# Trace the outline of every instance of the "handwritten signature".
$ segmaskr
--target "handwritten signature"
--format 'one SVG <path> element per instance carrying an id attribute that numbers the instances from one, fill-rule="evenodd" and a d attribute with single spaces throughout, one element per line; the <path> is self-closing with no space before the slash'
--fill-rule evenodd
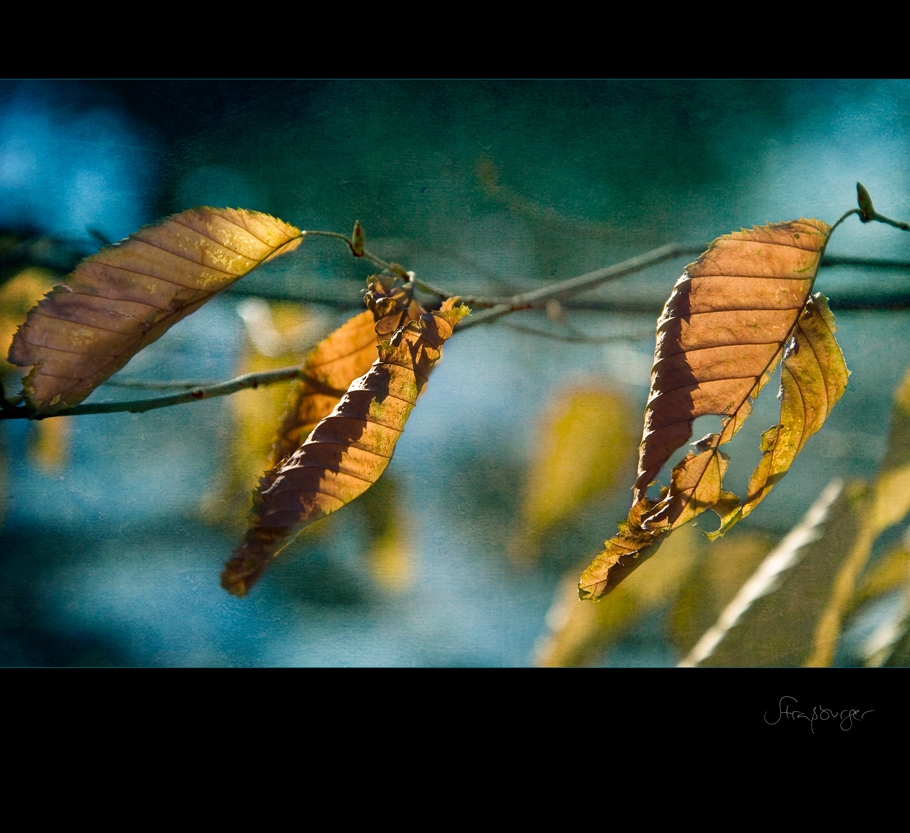
<path id="1" fill-rule="evenodd" d="M 806 712 L 792 707 L 789 703 L 785 704 L 785 701 L 793 701 L 793 705 L 798 702 L 795 697 L 785 696 L 780 698 L 778 705 L 778 711 L 775 719 L 769 719 L 768 712 L 765 712 L 764 719 L 767 725 L 776 725 L 785 719 L 792 720 L 808 720 L 813 735 L 816 721 L 838 721 L 841 731 L 849 731 L 853 726 L 855 721 L 861 721 L 874 710 L 842 709 L 840 711 L 813 705 L 811 712 Z"/>

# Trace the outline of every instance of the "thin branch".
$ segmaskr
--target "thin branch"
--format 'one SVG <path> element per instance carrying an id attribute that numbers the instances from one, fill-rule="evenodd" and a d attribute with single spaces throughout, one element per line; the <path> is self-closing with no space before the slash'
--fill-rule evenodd
<path id="1" fill-rule="evenodd" d="M 134 388 L 152 390 L 164 390 L 171 391 L 197 389 L 219 384 L 219 382 L 207 380 L 182 380 L 156 381 L 133 379 L 124 379 L 110 378 L 104 381 L 105 387 Z"/>
<path id="2" fill-rule="evenodd" d="M 456 334 L 471 327 L 493 322 L 515 311 L 543 307 L 549 302 L 568 299 L 606 283 L 676 257 L 701 253 L 704 249 L 676 244 L 669 244 L 611 266 L 506 298 L 461 297 L 468 305 L 488 307 L 463 321 L 456 330 Z M 55 416 L 71 416 L 119 412 L 142 413 L 150 410 L 229 395 L 240 390 L 258 387 L 299 378 L 300 367 L 291 367 L 262 373 L 252 373 L 221 383 L 205 386 L 196 385 L 190 390 L 165 396 L 129 401 L 83 404 L 43 415 L 3 399 L 0 419 L 43 419 Z M 385 261 L 363 248 L 362 234 L 358 234 L 356 224 L 354 240 L 336 232 L 304 231 L 304 235 L 329 237 L 343 240 L 355 255 L 363 258 L 375 266 L 410 280 L 425 291 L 445 297 L 448 293 L 427 283 L 419 281 L 397 264 Z M 840 257 L 825 258 L 824 265 L 899 268 L 907 267 L 905 263 Z M 874 220 L 906 229 L 908 224 L 899 224 L 874 212 L 869 204 L 866 209 L 854 210 L 844 215 L 836 225 L 856 212 L 864 222 Z"/>
<path id="3" fill-rule="evenodd" d="M 407 280 L 411 277 L 399 264 L 386 261 L 364 248 L 364 236 L 358 220 L 354 228 L 353 239 L 339 232 L 317 231 L 310 230 L 301 232 L 305 236 L 318 236 L 339 239 L 346 243 L 355 257 L 361 257 L 380 269 L 397 275 Z"/>
<path id="4" fill-rule="evenodd" d="M 522 293 L 500 301 L 490 308 L 468 318 L 456 328 L 456 334 L 473 326 L 489 323 L 515 311 L 545 305 L 547 301 L 564 299 L 595 288 L 606 282 L 620 278 L 650 266 L 679 256 L 684 250 L 677 244 L 668 244 L 642 255 L 629 259 L 618 264 L 576 277 L 545 286 L 526 293 Z M 470 299 L 463 299 L 466 303 L 470 303 Z"/>
<path id="5" fill-rule="evenodd" d="M 44 419 L 54 417 L 126 412 L 139 413 L 170 406 L 222 397 L 246 389 L 252 389 L 299 378 L 301 369 L 299 365 L 265 372 L 246 374 L 227 381 L 209 386 L 197 386 L 188 391 L 177 393 L 171 395 L 138 400 L 82 404 L 45 414 L 37 413 L 23 406 L 15 407 L 4 407 L 0 412 L 0 420 L 20 418 L 31 419 Z"/>
<path id="6" fill-rule="evenodd" d="M 325 281 L 308 289 L 306 296 L 289 293 L 283 286 L 273 290 L 266 286 L 248 286 L 240 281 L 223 290 L 225 295 L 245 297 L 251 296 L 268 300 L 295 301 L 314 303 L 333 308 L 347 309 L 352 306 L 351 297 L 338 295 L 338 287 L 349 286 L 343 279 L 335 281 Z M 863 269 L 882 269 L 910 271 L 910 261 L 898 259 L 870 258 L 830 254 L 826 253 L 821 263 L 826 269 L 848 267 Z M 419 288 L 442 299 L 458 294 L 418 278 L 413 283 Z M 472 297 L 460 295 L 464 302 L 474 306 L 492 306 L 506 297 L 495 298 L 482 296 Z M 703 245 L 680 245 L 677 255 L 681 256 L 700 256 L 707 247 Z"/>
<path id="7" fill-rule="evenodd" d="M 653 328 L 645 331 L 604 336 L 592 336 L 573 331 L 567 334 L 554 333 L 509 321 L 502 324 L 517 332 L 551 340 L 570 342 L 574 344 L 604 344 L 620 342 L 633 342 L 648 338 L 653 339 L 654 333 Z"/>

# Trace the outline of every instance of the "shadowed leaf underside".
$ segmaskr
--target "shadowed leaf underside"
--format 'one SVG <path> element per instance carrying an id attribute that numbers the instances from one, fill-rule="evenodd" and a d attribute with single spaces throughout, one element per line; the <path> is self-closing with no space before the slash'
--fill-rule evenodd
<path id="1" fill-rule="evenodd" d="M 450 298 L 439 311 L 422 313 L 415 321 L 405 315 L 406 323 L 378 346 L 378 357 L 366 373 L 353 381 L 332 411 L 315 426 L 301 446 L 262 478 L 258 494 L 254 498 L 253 518 L 244 540 L 225 567 L 221 585 L 234 595 L 244 596 L 281 549 L 304 527 L 333 513 L 366 491 L 386 470 L 404 426 L 440 356 L 442 345 L 451 335 L 458 321 L 468 313 L 468 307 L 458 306 Z M 367 298 L 380 327 L 391 311 L 380 292 Z"/>
<path id="2" fill-rule="evenodd" d="M 270 469 L 280 463 L 296 450 L 320 421 L 330 413 L 353 380 L 367 373 L 377 356 L 377 345 L 388 338 L 406 322 L 417 320 L 424 311 L 416 301 L 406 298 L 402 287 L 378 294 L 392 303 L 375 311 L 368 309 L 352 317 L 317 345 L 307 357 L 301 368 L 301 378 L 293 387 L 288 406 L 282 418 L 269 462 Z"/>

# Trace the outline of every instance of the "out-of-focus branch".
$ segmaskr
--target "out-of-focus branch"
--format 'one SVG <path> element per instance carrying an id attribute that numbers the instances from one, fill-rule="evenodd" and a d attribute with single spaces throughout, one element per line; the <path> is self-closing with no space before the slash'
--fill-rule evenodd
<path id="1" fill-rule="evenodd" d="M 491 307 L 473 315 L 460 324 L 455 333 L 462 331 L 470 327 L 488 323 L 515 311 L 544 305 L 550 300 L 564 300 L 580 293 L 593 289 L 610 280 L 614 280 L 653 265 L 679 256 L 683 250 L 678 244 L 669 244 L 615 265 L 576 277 L 561 281 L 504 299 L 491 300 L 487 299 L 473 300 L 474 305 L 480 303 Z M 471 306 L 472 298 L 463 298 L 464 302 Z"/>

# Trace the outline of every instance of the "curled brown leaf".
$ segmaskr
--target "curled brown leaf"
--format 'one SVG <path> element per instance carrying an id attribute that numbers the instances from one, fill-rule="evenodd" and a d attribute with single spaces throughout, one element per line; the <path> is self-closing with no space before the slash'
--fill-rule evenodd
<path id="1" fill-rule="evenodd" d="M 415 301 L 407 297 L 402 287 L 377 292 L 373 283 L 375 296 L 387 299 L 385 309 L 367 309 L 349 319 L 316 346 L 308 355 L 301 368 L 300 379 L 293 387 L 288 406 L 281 420 L 268 465 L 273 468 L 297 449 L 319 422 L 331 412 L 352 381 L 368 372 L 377 356 L 377 346 L 408 321 L 416 321 L 425 310 Z M 375 305 L 374 295 L 368 295 L 368 300 Z"/>
<path id="2" fill-rule="evenodd" d="M 234 595 L 244 596 L 274 558 L 298 531 L 334 512 L 362 494 L 380 477 L 390 462 L 398 440 L 432 369 L 440 359 L 442 345 L 451 335 L 456 324 L 469 310 L 449 299 L 438 312 L 429 312 L 412 321 L 405 312 L 405 323 L 378 346 L 378 357 L 364 375 L 353 381 L 332 411 L 316 425 L 304 442 L 290 457 L 276 465 L 261 481 L 259 492 L 254 498 L 253 519 L 243 542 L 228 562 L 222 575 L 222 586 Z M 374 291 L 367 299 L 381 327 L 397 309 L 384 292 Z"/>

